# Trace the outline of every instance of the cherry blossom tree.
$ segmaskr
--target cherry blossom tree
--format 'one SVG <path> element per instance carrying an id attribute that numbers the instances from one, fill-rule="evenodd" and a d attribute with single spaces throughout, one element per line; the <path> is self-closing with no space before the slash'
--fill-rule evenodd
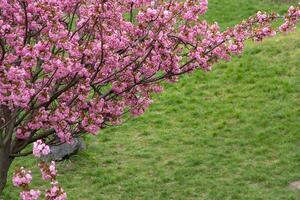
<path id="1" fill-rule="evenodd" d="M 283 20 L 284 24 L 279 27 L 279 31 L 289 31 L 294 29 L 300 17 L 300 7 L 290 7 L 287 14 L 283 16 L 273 13 L 260 12 L 232 28 L 222 31 L 217 23 L 210 24 L 202 18 L 208 7 L 207 0 L 95 0 L 0 0 L 0 196 L 6 184 L 8 169 L 15 158 L 39 153 L 29 150 L 32 144 L 39 141 L 47 145 L 62 142 L 72 143 L 73 138 L 89 133 L 96 136 L 103 128 L 121 123 L 124 115 L 130 114 L 134 116 L 141 115 L 152 102 L 150 94 L 162 92 L 163 88 L 161 84 L 163 81 L 176 82 L 181 75 L 200 69 L 209 71 L 214 64 L 221 60 L 230 60 L 231 56 L 243 53 L 245 39 L 260 41 L 266 37 L 275 35 L 277 30 L 270 24 L 276 20 Z M 39 196 L 38 191 L 29 190 L 22 195 Z M 22 168 L 19 172 L 21 177 L 31 177 Z M 54 182 L 53 187 L 57 189 Z"/>

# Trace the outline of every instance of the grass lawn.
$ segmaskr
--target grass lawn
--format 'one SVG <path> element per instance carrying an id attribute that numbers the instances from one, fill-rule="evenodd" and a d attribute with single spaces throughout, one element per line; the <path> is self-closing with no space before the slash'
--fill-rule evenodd
<path id="1" fill-rule="evenodd" d="M 230 62 L 217 64 L 212 72 L 206 73 L 200 71 L 182 78 L 179 83 L 166 86 L 166 92 L 155 97 L 155 102 L 143 117 L 129 120 L 121 126 L 104 130 L 99 137 L 87 137 L 88 150 L 59 164 L 59 180 L 68 193 L 70 200 L 154 200 L 158 199 L 191 200 L 222 200 L 237 199 L 241 200 L 266 199 L 273 200 L 300 199 L 300 191 L 293 190 L 288 187 L 289 183 L 300 179 L 300 31 L 285 36 L 278 36 L 259 44 L 248 43 L 245 55 Z M 288 4 L 265 0 L 210 0 L 209 21 L 218 20 L 223 28 L 234 24 L 259 10 L 275 10 L 281 12 L 287 9 Z M 4 200 L 18 200 L 18 189 L 13 188 L 10 180 L 4 194 Z M 37 162 L 30 157 L 17 160 L 12 168 L 22 165 L 32 168 Z M 40 173 L 34 169 L 35 185 L 47 185 L 38 178 Z"/>

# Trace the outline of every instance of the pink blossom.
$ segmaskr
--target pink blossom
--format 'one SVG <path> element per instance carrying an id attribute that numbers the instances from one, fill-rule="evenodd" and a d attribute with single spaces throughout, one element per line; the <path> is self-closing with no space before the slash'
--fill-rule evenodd
<path id="1" fill-rule="evenodd" d="M 19 187 L 27 185 L 31 183 L 32 179 L 31 171 L 28 171 L 23 168 L 25 167 L 21 167 L 18 171 L 17 169 L 13 176 L 13 184 L 15 187 Z"/>
<path id="2" fill-rule="evenodd" d="M 16 137 L 19 139 L 24 140 L 30 137 L 31 134 L 29 134 L 31 133 L 25 130 L 19 129 L 17 129 L 16 133 Z"/>
<path id="3" fill-rule="evenodd" d="M 34 142 L 33 147 L 33 154 L 37 157 L 39 157 L 47 155 L 50 153 L 50 147 L 47 145 L 41 140 L 36 140 L 38 141 Z"/>
<path id="4" fill-rule="evenodd" d="M 58 184 L 57 182 L 52 182 L 51 184 L 51 188 L 47 191 L 45 196 L 47 200 L 65 200 L 67 199 L 67 195 L 64 191 Z"/>
<path id="5" fill-rule="evenodd" d="M 42 178 L 46 181 L 50 181 L 55 180 L 57 174 L 56 165 L 54 161 L 52 161 L 50 165 L 47 164 L 43 162 L 40 163 L 39 166 L 42 176 Z"/>
<path id="6" fill-rule="evenodd" d="M 257 13 L 257 17 L 259 21 L 259 22 L 263 22 L 267 19 L 268 19 L 267 13 L 264 13 L 260 11 L 258 12 Z"/>
<path id="7" fill-rule="evenodd" d="M 287 32 L 295 29 L 296 28 L 296 24 L 299 22 L 300 18 L 300 11 L 299 6 L 300 8 L 300 2 L 298 7 L 291 6 L 288 11 L 288 15 L 287 13 L 284 18 L 285 18 L 285 23 L 280 26 L 279 29 L 282 32 Z"/>
<path id="8" fill-rule="evenodd" d="M 24 191 L 20 193 L 20 198 L 23 200 L 38 200 L 40 196 L 40 191 L 38 190 L 30 190 L 28 191 Z"/>

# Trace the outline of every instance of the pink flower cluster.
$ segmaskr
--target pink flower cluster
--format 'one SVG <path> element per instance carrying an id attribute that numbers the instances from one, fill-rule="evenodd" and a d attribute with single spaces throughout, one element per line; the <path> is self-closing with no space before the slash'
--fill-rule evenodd
<path id="1" fill-rule="evenodd" d="M 51 188 L 45 192 L 45 199 L 48 200 L 65 200 L 67 199 L 67 195 L 64 191 L 62 187 L 60 187 L 57 180 L 56 179 L 57 175 L 57 171 L 55 162 L 53 160 L 49 165 L 45 162 L 40 162 L 38 165 L 40 169 L 42 177 L 45 181 L 50 181 L 51 183 Z M 14 173 L 13 180 L 13 185 L 22 189 L 20 193 L 20 198 L 23 200 L 36 200 L 40 198 L 41 192 L 38 190 L 30 189 L 29 186 L 32 180 L 32 177 L 31 172 L 26 170 L 22 167 Z"/>
<path id="2" fill-rule="evenodd" d="M 20 194 L 20 198 L 23 200 L 38 200 L 40 196 L 40 191 L 38 190 L 34 190 L 32 189 L 28 191 L 22 191 Z"/>
<path id="3" fill-rule="evenodd" d="M 51 181 L 56 179 L 57 172 L 56 167 L 56 165 L 54 161 L 52 161 L 50 165 L 47 164 L 43 162 L 39 163 L 39 167 L 42 175 L 42 178 L 46 181 Z"/>
<path id="4" fill-rule="evenodd" d="M 189 0 L 185 2 L 184 7 L 185 7 L 187 11 L 185 13 L 184 11 L 183 18 L 185 20 L 190 20 L 195 21 L 199 19 L 199 15 L 201 15 L 205 14 L 208 8 L 208 0 L 203 0 L 197 1 Z"/>
<path id="5" fill-rule="evenodd" d="M 16 170 L 13 176 L 13 179 L 12 179 L 14 187 L 19 187 L 23 190 L 20 194 L 20 198 L 23 200 L 36 200 L 38 199 L 40 195 L 40 191 L 38 190 L 29 189 L 29 184 L 31 183 L 32 179 L 31 171 L 28 171 L 22 167 L 20 169 Z"/>
<path id="6" fill-rule="evenodd" d="M 47 190 L 45 194 L 45 198 L 48 200 L 64 200 L 68 197 L 67 196 L 63 189 L 59 186 L 57 180 L 56 181 L 57 172 L 56 165 L 54 161 L 52 161 L 49 165 L 45 162 L 41 161 L 38 165 L 39 168 L 43 179 L 46 181 L 50 181 L 51 183 L 51 189 Z M 22 167 L 14 173 L 13 180 L 13 185 L 17 187 L 21 187 L 23 191 L 19 193 L 22 200 L 35 200 L 39 199 L 41 192 L 38 190 L 29 189 L 29 185 L 32 181 L 32 177 L 31 172 L 26 170 Z M 47 145 L 41 140 L 37 140 L 33 145 L 33 154 L 37 157 L 41 157 L 42 155 L 46 155 L 50 153 L 50 149 L 48 145 Z"/>
<path id="7" fill-rule="evenodd" d="M 285 21 L 285 23 L 280 26 L 279 29 L 281 32 L 285 32 L 294 30 L 296 28 L 296 24 L 299 22 L 300 18 L 300 11 L 299 6 L 300 8 L 300 2 L 298 7 L 291 6 L 288 11 L 287 15 L 284 17 Z"/>
<path id="8" fill-rule="evenodd" d="M 50 147 L 47 145 L 41 140 L 36 140 L 38 141 L 34 142 L 33 147 L 33 155 L 37 157 L 39 157 L 47 155 L 50 153 Z"/>
<path id="9" fill-rule="evenodd" d="M 67 195 L 64 191 L 58 184 L 57 182 L 52 182 L 51 184 L 51 188 L 47 191 L 45 197 L 46 195 L 46 200 L 65 200 L 67 199 Z"/>
<path id="10" fill-rule="evenodd" d="M 43 162 L 40 163 L 39 166 L 42 176 L 42 178 L 46 181 L 50 181 L 51 183 L 51 188 L 45 192 L 45 199 L 48 200 L 65 200 L 67 199 L 67 195 L 64 191 L 62 187 L 60 187 L 57 180 L 56 179 L 57 174 L 56 165 L 54 161 L 52 161 L 49 166 L 47 163 Z"/>
<path id="11" fill-rule="evenodd" d="M 21 167 L 18 171 L 17 169 L 13 176 L 13 185 L 16 187 L 23 187 L 29 185 L 31 183 L 32 179 L 31 171 L 28 171 L 23 168 L 25 167 Z"/>

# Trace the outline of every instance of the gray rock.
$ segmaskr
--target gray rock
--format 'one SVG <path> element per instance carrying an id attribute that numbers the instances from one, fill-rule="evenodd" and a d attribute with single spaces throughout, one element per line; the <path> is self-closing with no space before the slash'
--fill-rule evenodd
<path id="1" fill-rule="evenodd" d="M 79 151 L 87 149 L 86 148 L 86 146 L 82 138 L 74 138 L 74 142 L 71 144 L 65 143 L 53 146 L 50 146 L 50 154 L 47 155 L 42 158 L 44 161 L 60 161 L 70 156 L 75 154 Z"/>

